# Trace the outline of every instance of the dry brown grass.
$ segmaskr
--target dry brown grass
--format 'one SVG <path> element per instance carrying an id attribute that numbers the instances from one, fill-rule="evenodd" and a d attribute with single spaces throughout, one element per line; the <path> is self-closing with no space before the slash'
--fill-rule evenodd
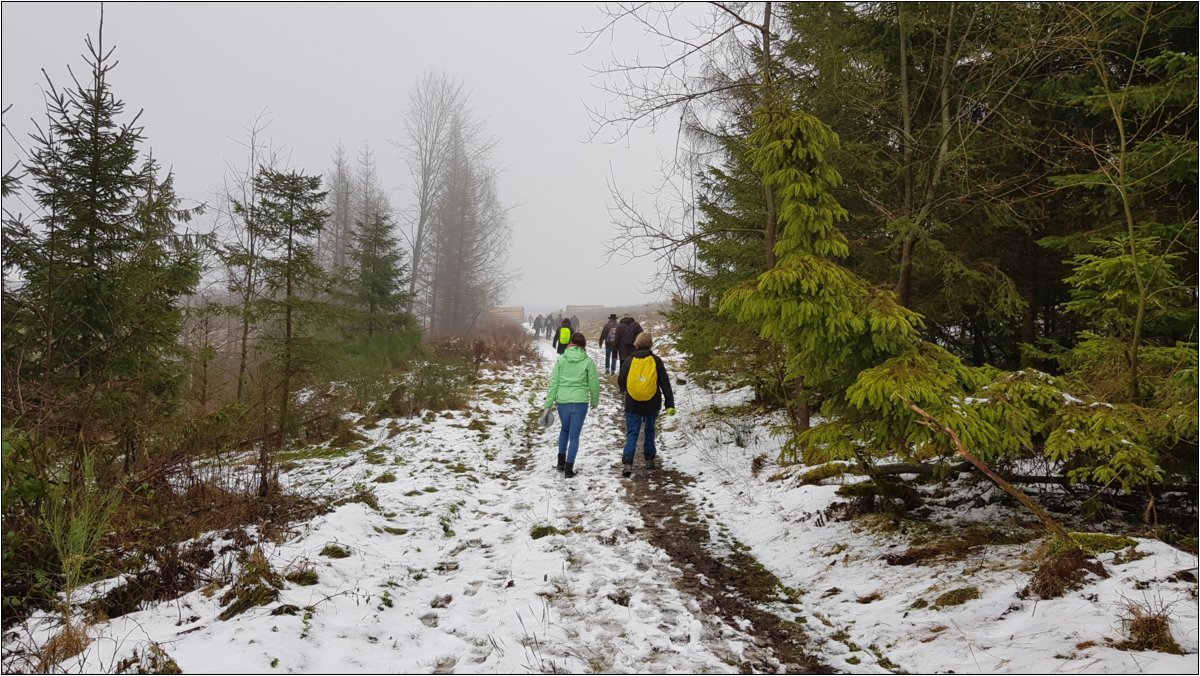
<path id="1" fill-rule="evenodd" d="M 765 465 L 766 461 L 766 457 L 762 454 L 758 454 L 753 457 L 751 464 L 751 470 L 753 478 L 757 478 L 762 469 Z"/>
<path id="2" fill-rule="evenodd" d="M 1059 598 L 1069 591 L 1080 588 L 1090 573 L 1102 578 L 1107 578 L 1108 574 L 1101 563 L 1092 559 L 1082 550 L 1075 548 L 1057 551 L 1051 547 L 1040 553 L 1043 558 L 1030 581 L 1018 594 L 1023 598 L 1033 596 L 1043 599 Z"/>
<path id="3" fill-rule="evenodd" d="M 1170 619 L 1167 607 L 1127 600 L 1123 606 L 1122 626 L 1127 638 L 1114 646 L 1123 650 L 1148 650 L 1173 654 L 1185 654 L 1172 635 L 1170 629 Z"/>
<path id="4" fill-rule="evenodd" d="M 81 653 L 87 648 L 89 641 L 86 630 L 83 626 L 68 622 L 59 633 L 50 638 L 42 647 L 39 656 L 38 673 L 48 673 L 50 669 Z"/>

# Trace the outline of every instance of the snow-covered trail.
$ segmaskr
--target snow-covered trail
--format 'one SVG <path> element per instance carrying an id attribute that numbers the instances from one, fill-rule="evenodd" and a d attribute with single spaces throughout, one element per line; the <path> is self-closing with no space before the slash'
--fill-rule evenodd
<path id="1" fill-rule="evenodd" d="M 214 582 L 196 592 L 110 620 L 92 619 L 88 650 L 60 666 L 69 672 L 113 671 L 123 660 L 155 643 L 185 672 L 248 673 L 804 672 L 833 668 L 848 672 L 1195 673 L 1197 648 L 1196 557 L 1146 537 L 1101 557 L 1111 574 L 1057 600 L 1020 599 L 1038 539 L 981 545 L 961 556 L 894 566 L 887 556 L 911 547 L 915 535 L 890 531 L 882 520 L 837 517 L 838 485 L 798 485 L 791 479 L 804 467 L 779 467 L 770 416 L 747 412 L 748 391 L 709 391 L 693 384 L 676 387 L 679 416 L 660 419 L 660 470 L 643 471 L 640 456 L 632 479 L 621 479 L 622 407 L 614 382 L 605 381 L 600 406 L 587 416 L 574 479 L 554 470 L 558 424 L 543 430 L 535 424 L 555 353 L 540 340 L 535 361 L 483 374 L 467 410 L 358 423 L 367 443 L 349 452 L 317 447 L 288 454 L 280 479 L 291 492 L 346 497 L 345 503 L 286 532 L 206 534 L 185 545 L 212 550 Z M 902 522 L 930 542 L 971 529 L 1030 530 L 1021 512 L 990 500 L 987 486 L 965 483 L 933 502 L 927 519 Z M 281 575 L 310 569 L 316 583 L 284 582 L 277 598 L 226 620 L 219 619 L 250 541 L 260 541 L 267 563 Z M 1119 648 L 1122 607 L 1140 599 L 1168 610 L 1183 656 Z M 61 629 L 56 615 L 41 613 L 4 635 L 5 669 L 31 671 L 37 667 L 36 651 Z M 975 599 L 939 609 L 939 595 L 968 585 Z M 101 594 L 122 582 L 120 578 L 96 584 L 84 594 Z"/>
<path id="2" fill-rule="evenodd" d="M 733 672 L 772 662 L 751 636 L 750 620 L 730 623 L 679 587 L 680 573 L 667 553 L 647 541 L 643 519 L 628 499 L 618 465 L 623 437 L 614 385 L 607 384 L 600 407 L 587 418 L 576 478 L 566 480 L 554 468 L 558 425 L 542 430 L 535 421 L 554 353 L 541 343 L 540 361 L 484 374 L 470 410 L 408 420 L 380 420 L 361 429 L 371 442 L 347 455 L 297 460 L 280 478 L 292 490 L 350 496 L 370 487 L 378 501 L 349 502 L 262 545 L 270 566 L 282 574 L 311 567 L 318 579 L 314 585 L 285 584 L 277 600 L 220 621 L 226 587 L 213 585 L 175 600 L 90 626 L 90 649 L 62 667 L 70 671 L 106 671 L 134 652 L 157 642 L 184 672 L 520 673 L 525 672 Z M 30 622 L 30 642 L 43 644 L 57 629 L 54 617 L 42 614 Z M 237 550 L 228 539 L 203 540 L 232 569 Z M 119 582 L 112 581 L 91 591 L 97 594 Z"/>

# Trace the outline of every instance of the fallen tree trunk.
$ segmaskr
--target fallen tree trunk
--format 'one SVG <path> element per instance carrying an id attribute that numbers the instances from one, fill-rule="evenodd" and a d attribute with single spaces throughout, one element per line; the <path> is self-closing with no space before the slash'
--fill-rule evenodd
<path id="1" fill-rule="evenodd" d="M 984 474 L 1003 490 L 1031 511 L 1062 544 L 1069 547 L 1076 547 L 1068 532 L 1039 505 L 1021 490 L 999 476 L 985 463 L 974 456 L 965 446 L 956 432 L 939 421 L 914 403 L 906 400 L 906 405 L 924 419 L 921 423 L 935 430 L 941 431 L 949 436 L 960 456 Z"/>

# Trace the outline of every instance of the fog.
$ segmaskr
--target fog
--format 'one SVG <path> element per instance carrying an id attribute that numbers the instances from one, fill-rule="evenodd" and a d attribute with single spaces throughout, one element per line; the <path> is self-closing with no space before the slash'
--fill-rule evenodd
<path id="1" fill-rule="evenodd" d="M 592 128 L 586 108 L 608 100 L 587 71 L 616 53 L 628 56 L 655 47 L 650 38 L 634 35 L 590 47 L 582 30 L 601 26 L 604 16 L 591 4 L 189 4 L 109 3 L 104 6 L 104 43 L 120 61 L 110 80 L 116 95 L 126 103 L 128 117 L 141 108 L 148 150 L 175 173 L 177 193 L 189 200 L 213 203 L 228 164 L 242 158 L 238 142 L 256 115 L 266 110 L 272 144 L 286 149 L 289 166 L 312 173 L 329 171 L 333 149 L 340 141 L 352 156 L 367 143 L 374 149 L 383 183 L 393 206 L 401 213 L 412 204 L 408 174 L 398 150 L 388 142 L 403 137 L 402 120 L 411 86 L 422 72 L 435 68 L 459 79 L 469 94 L 472 109 L 497 143 L 492 157 L 501 169 L 498 194 L 510 210 L 512 235 L 507 267 L 516 274 L 505 301 L 534 313 L 573 304 L 633 304 L 658 300 L 652 261 L 606 262 L 604 242 L 614 234 L 608 211 L 610 176 L 626 192 L 650 200 L 660 165 L 675 153 L 676 131 L 672 123 L 656 130 L 636 129 L 618 142 L 587 142 Z M 44 119 L 43 68 L 58 87 L 70 84 L 69 68 L 84 74 L 84 36 L 96 35 L 101 6 L 94 3 L 4 3 L 3 8 L 3 104 L 6 108 L 3 156 L 6 169 L 23 159 L 33 119 Z M 211 210 L 192 225 L 204 229 L 214 217 Z"/>

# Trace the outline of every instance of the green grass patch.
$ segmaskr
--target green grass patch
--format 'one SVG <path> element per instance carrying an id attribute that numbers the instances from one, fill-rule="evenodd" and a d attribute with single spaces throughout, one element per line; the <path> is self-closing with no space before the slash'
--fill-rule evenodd
<path id="1" fill-rule="evenodd" d="M 335 507 L 353 503 L 358 503 L 363 504 L 373 510 L 379 511 L 380 507 L 377 497 L 372 489 L 365 488 L 357 484 L 355 493 L 334 503 Z"/>
<path id="2" fill-rule="evenodd" d="M 949 591 L 937 597 L 931 606 L 935 609 L 939 609 L 961 605 L 971 600 L 975 600 L 981 597 L 980 593 L 977 587 L 973 586 L 968 586 Z"/>
<path id="3" fill-rule="evenodd" d="M 326 557 L 338 559 L 347 558 L 351 555 L 351 550 L 336 543 L 328 543 L 320 552 L 321 555 Z"/>
<path id="4" fill-rule="evenodd" d="M 397 479 L 396 475 L 393 472 L 389 471 L 380 475 L 373 480 L 374 483 L 388 483 L 395 482 Z"/>
<path id="5" fill-rule="evenodd" d="M 1086 553 L 1094 556 L 1106 552 L 1122 550 L 1136 545 L 1135 541 L 1128 537 L 1099 533 L 1070 532 L 1070 536 L 1073 542 Z"/>
<path id="6" fill-rule="evenodd" d="M 311 586 L 319 583 L 319 574 L 313 569 L 307 566 L 286 574 L 284 579 L 299 586 Z"/>
<path id="7" fill-rule="evenodd" d="M 391 595 L 389 590 L 384 590 L 383 594 L 381 595 L 380 604 L 377 609 L 382 611 L 385 608 L 390 608 L 394 607 L 394 601 Z"/>

